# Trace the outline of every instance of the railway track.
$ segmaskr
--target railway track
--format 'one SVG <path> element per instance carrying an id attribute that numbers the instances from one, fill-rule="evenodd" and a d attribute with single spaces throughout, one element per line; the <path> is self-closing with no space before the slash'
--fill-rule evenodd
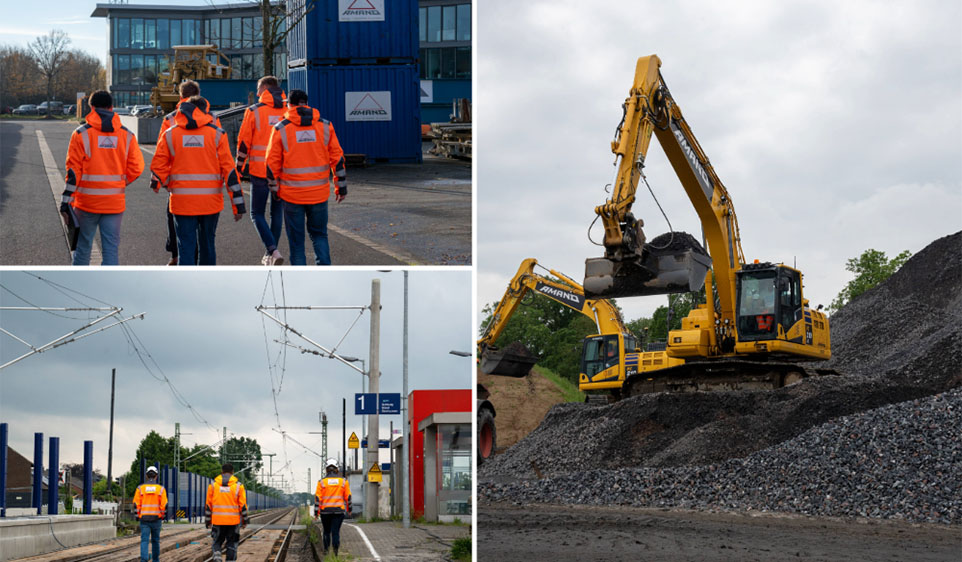
<path id="1" fill-rule="evenodd" d="M 140 558 L 140 536 L 119 538 L 106 542 L 79 546 L 50 553 L 19 559 L 18 562 L 138 562 Z M 211 560 L 211 552 L 210 531 L 203 528 L 169 532 L 170 526 L 165 526 L 161 534 L 160 549 L 165 562 L 203 562 Z M 285 508 L 267 511 L 251 516 L 251 522 L 241 534 L 242 542 L 267 530 L 266 528 L 281 520 L 287 516 L 291 516 L 292 522 L 296 517 L 296 509 Z M 282 558 L 275 562 L 283 562 Z"/>

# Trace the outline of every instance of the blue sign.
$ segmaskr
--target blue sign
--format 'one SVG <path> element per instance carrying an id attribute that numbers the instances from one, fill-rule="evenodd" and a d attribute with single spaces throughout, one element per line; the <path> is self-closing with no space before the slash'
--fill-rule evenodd
<path id="1" fill-rule="evenodd" d="M 379 448 L 390 448 L 390 443 L 388 439 L 379 439 L 378 444 Z M 366 449 L 368 441 L 365 437 L 361 442 L 361 449 Z"/>
<path id="2" fill-rule="evenodd" d="M 378 398 L 379 410 L 379 414 L 385 415 L 400 414 L 400 408 L 401 400 L 400 393 L 381 393 Z"/>
<path id="3" fill-rule="evenodd" d="M 355 415 L 372 415 L 377 413 L 377 394 L 373 393 L 355 393 Z"/>

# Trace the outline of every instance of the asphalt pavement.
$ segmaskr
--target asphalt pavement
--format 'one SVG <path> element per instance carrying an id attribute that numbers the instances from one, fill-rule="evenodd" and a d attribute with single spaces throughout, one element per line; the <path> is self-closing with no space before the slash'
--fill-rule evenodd
<path id="1" fill-rule="evenodd" d="M 347 199 L 338 205 L 331 198 L 329 228 L 332 262 L 336 265 L 471 265 L 471 168 L 469 163 L 426 156 L 424 164 L 375 164 L 366 168 L 348 169 L 349 191 Z M 70 260 L 60 221 L 58 203 L 62 185 L 56 185 L 57 198 L 53 196 L 44 166 L 37 130 L 42 131 L 62 178 L 70 135 L 78 123 L 4 120 L 0 122 L 0 265 L 68 265 Z M 165 251 L 167 194 L 162 191 L 157 195 L 149 189 L 149 165 L 155 147 L 151 143 L 142 146 L 146 171 L 127 188 L 119 258 L 122 265 L 165 265 L 171 256 Z M 226 203 L 217 228 L 217 265 L 259 265 L 264 249 L 247 213 L 236 223 Z M 279 248 L 286 258 L 289 253 L 286 234 L 282 234 Z M 307 262 L 313 264 L 313 251 L 307 238 Z M 250 208 L 249 184 L 244 184 L 248 212 Z"/>

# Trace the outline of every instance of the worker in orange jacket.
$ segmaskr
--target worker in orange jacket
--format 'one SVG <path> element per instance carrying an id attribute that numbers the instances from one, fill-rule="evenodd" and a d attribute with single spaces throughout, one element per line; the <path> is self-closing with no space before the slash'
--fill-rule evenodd
<path id="1" fill-rule="evenodd" d="M 174 110 L 165 115 L 158 133 L 158 137 L 155 146 L 160 144 L 167 129 L 176 125 L 174 118 L 181 104 L 186 101 L 191 97 L 200 95 L 200 88 L 198 83 L 192 80 L 184 80 L 178 87 L 180 98 Z M 176 241 L 176 232 L 173 217 L 168 204 L 165 208 L 167 220 L 167 236 L 165 249 L 172 255 L 167 265 L 176 265 L 178 261 L 178 253 Z M 223 128 L 219 119 L 214 115 L 213 124 L 219 128 Z"/>
<path id="2" fill-rule="evenodd" d="M 336 459 L 331 458 L 326 461 L 326 476 L 318 481 L 315 493 L 315 515 L 321 519 L 323 528 L 323 546 L 324 556 L 328 553 L 329 548 L 333 542 L 334 555 L 337 556 L 340 543 L 339 531 L 345 516 L 351 512 L 351 495 L 350 486 L 347 480 L 339 476 Z"/>
<path id="3" fill-rule="evenodd" d="M 222 465 L 222 474 L 216 478 L 208 487 L 206 500 L 205 519 L 206 526 L 212 529 L 212 549 L 214 562 L 221 562 L 221 550 L 226 544 L 227 556 L 227 561 L 237 560 L 237 547 L 240 537 L 240 529 L 246 527 L 248 523 L 246 492 L 244 487 L 233 474 L 233 467 L 231 463 Z"/>
<path id="4" fill-rule="evenodd" d="M 224 205 L 221 189 L 226 184 L 236 222 L 245 212 L 244 200 L 237 173 L 234 168 L 225 131 L 213 125 L 213 117 L 207 112 L 208 102 L 199 95 L 182 102 L 174 118 L 176 125 L 164 131 L 164 140 L 159 144 L 151 164 L 152 177 L 151 187 L 156 193 L 162 184 L 170 193 L 169 208 L 174 217 L 178 250 L 178 265 L 196 265 L 195 248 L 199 245 L 199 265 L 216 265 L 215 236 L 219 215 Z"/>
<path id="5" fill-rule="evenodd" d="M 78 234 L 72 260 L 72 265 L 89 265 L 93 241 L 99 226 L 103 256 L 102 265 L 118 265 L 121 222 L 125 206 L 125 188 L 139 177 L 144 167 L 144 161 L 135 136 L 131 131 L 121 125 L 119 117 L 113 112 L 111 95 L 107 91 L 99 90 L 91 94 L 89 103 L 92 110 L 86 117 L 86 124 L 79 127 L 72 133 L 67 153 L 65 187 L 62 196 L 60 210 L 65 225 L 77 228 Z"/>
<path id="6" fill-rule="evenodd" d="M 151 546 L 153 562 L 159 562 L 160 548 L 159 542 L 162 520 L 165 515 L 168 501 L 166 489 L 157 482 L 158 471 L 156 467 L 151 466 L 146 469 L 146 482 L 137 487 L 133 499 L 133 503 L 136 507 L 136 517 L 140 524 L 141 537 L 140 550 L 140 560 L 144 562 L 148 561 L 148 538 Z"/>
<path id="7" fill-rule="evenodd" d="M 287 109 L 287 97 L 281 89 L 277 78 L 273 76 L 264 76 L 258 81 L 257 88 L 258 102 L 247 108 L 237 139 L 236 166 L 239 173 L 243 174 L 246 167 L 251 183 L 251 219 L 265 247 L 265 254 L 261 261 L 262 265 L 281 265 L 284 259 L 277 248 L 283 221 L 281 201 L 276 197 L 272 197 L 266 177 L 266 153 L 272 127 L 282 120 Z M 271 200 L 270 223 L 264 218 L 268 199 Z"/>
<path id="8" fill-rule="evenodd" d="M 289 98 L 289 107 L 283 120 L 272 129 L 267 151 L 267 178 L 272 190 L 276 190 L 284 205 L 284 220 L 290 247 L 291 265 L 305 265 L 304 230 L 305 221 L 314 248 L 316 265 L 331 265 L 327 232 L 328 212 L 327 203 L 331 190 L 331 180 L 334 179 L 335 200 L 340 203 L 347 195 L 347 184 L 343 153 L 332 124 L 328 121 L 320 118 L 318 111 L 307 105 L 308 95 L 300 90 L 291 90 Z"/>

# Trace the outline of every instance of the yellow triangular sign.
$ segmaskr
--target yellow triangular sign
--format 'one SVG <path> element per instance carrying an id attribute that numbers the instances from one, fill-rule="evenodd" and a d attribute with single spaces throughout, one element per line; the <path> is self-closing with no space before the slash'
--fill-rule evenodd
<path id="1" fill-rule="evenodd" d="M 356 433 L 352 432 L 352 433 L 348 441 L 348 448 L 353 449 L 358 449 L 360 444 Z"/>
<path id="2" fill-rule="evenodd" d="M 368 472 L 367 479 L 368 477 L 368 482 L 382 482 L 382 471 L 377 463 L 373 463 L 372 467 Z"/>
<path id="3" fill-rule="evenodd" d="M 371 473 L 380 473 L 382 472 L 380 466 L 376 463 L 374 463 L 369 471 Z"/>

